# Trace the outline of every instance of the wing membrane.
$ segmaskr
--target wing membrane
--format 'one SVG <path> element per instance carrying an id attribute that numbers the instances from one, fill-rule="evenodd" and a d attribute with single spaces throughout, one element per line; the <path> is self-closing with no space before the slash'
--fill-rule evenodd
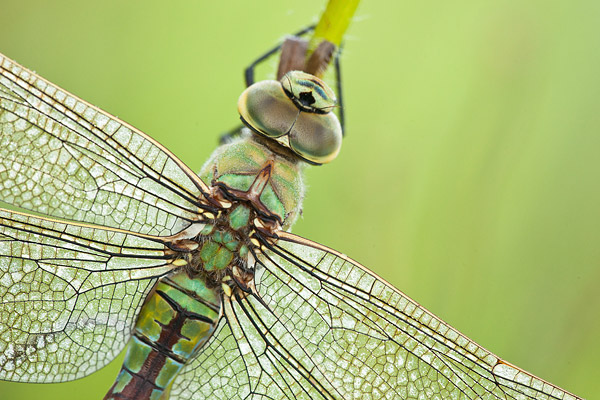
<path id="1" fill-rule="evenodd" d="M 279 321 L 275 321 L 270 313 L 264 313 L 263 306 L 253 298 L 239 298 L 232 299 L 226 298 L 224 305 L 224 317 L 211 340 L 195 360 L 184 368 L 183 372 L 177 377 L 170 394 L 170 399 L 249 399 L 262 398 L 267 395 L 272 399 L 323 399 L 340 398 L 327 393 L 322 384 L 314 378 L 326 379 L 316 368 L 315 364 L 311 361 L 312 372 L 298 362 L 297 351 L 305 362 L 311 356 L 294 342 L 298 341 Z M 282 338 L 273 333 L 275 329 L 286 331 Z M 264 316 L 270 320 L 265 322 Z"/>
<path id="2" fill-rule="evenodd" d="M 578 398 L 500 359 L 461 334 L 402 293 L 351 259 L 326 247 L 291 234 L 281 233 L 278 241 L 256 259 L 255 293 L 246 296 L 236 294 L 225 302 L 226 323 L 195 361 L 186 367 L 173 388 L 172 398 L 199 399 L 212 392 L 216 398 L 268 398 L 275 399 L 296 398 L 319 399 L 382 398 L 473 399 L 575 399 Z M 216 362 L 225 353 L 228 361 Z"/>
<path id="3" fill-rule="evenodd" d="M 140 233 L 165 236 L 174 234 L 196 215 L 201 203 L 200 196 L 208 190 L 200 179 L 172 154 L 155 141 L 126 123 L 68 93 L 0 54 L 0 200 L 15 206 L 50 216 L 128 230 Z"/>
<path id="4" fill-rule="evenodd" d="M 165 259 L 163 244 L 156 238 L 140 236 L 121 231 L 76 224 L 68 224 L 0 209 L 0 379 L 27 382 L 58 382 L 80 378 L 97 370 L 113 360 L 126 344 L 140 307 L 157 279 L 170 271 L 172 267 Z"/>

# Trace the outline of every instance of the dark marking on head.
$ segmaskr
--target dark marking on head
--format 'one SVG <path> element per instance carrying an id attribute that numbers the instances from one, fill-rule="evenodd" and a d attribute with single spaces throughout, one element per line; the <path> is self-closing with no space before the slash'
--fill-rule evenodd
<path id="1" fill-rule="evenodd" d="M 311 89 L 312 90 L 316 91 L 319 95 L 320 97 L 324 98 L 328 97 L 327 96 L 320 82 L 317 81 L 313 79 L 308 79 L 307 81 L 299 80 L 296 82 L 300 85 Z"/>
<path id="2" fill-rule="evenodd" d="M 304 106 L 309 107 L 315 103 L 315 100 L 313 95 L 312 92 L 308 91 L 309 92 L 301 92 L 299 96 L 298 95 L 298 99 Z"/>

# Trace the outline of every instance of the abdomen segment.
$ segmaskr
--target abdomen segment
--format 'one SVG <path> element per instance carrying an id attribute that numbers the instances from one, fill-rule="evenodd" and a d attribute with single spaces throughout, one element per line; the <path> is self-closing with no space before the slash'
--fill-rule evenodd
<path id="1" fill-rule="evenodd" d="M 115 382 L 105 397 L 105 400 L 158 400 L 170 386 L 176 376 L 190 358 L 194 356 L 212 335 L 220 314 L 220 295 L 218 290 L 208 288 L 204 280 L 197 278 L 191 279 L 185 271 L 180 271 L 159 281 L 142 308 L 135 326 L 134 330 L 122 368 Z"/>

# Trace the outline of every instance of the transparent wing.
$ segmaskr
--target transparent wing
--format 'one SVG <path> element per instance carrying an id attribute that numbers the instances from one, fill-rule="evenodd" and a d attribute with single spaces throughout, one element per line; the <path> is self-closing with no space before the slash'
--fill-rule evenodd
<path id="1" fill-rule="evenodd" d="M 68 224 L 0 209 L 0 379 L 27 382 L 58 382 L 80 378 L 97 370 L 113 360 L 126 344 L 140 307 L 157 279 L 170 271 L 173 267 L 165 259 L 163 244 L 155 238 L 136 235 L 117 230 L 96 228 L 84 225 Z"/>
<path id="2" fill-rule="evenodd" d="M 173 388 L 171 399 L 198 399 L 207 398 L 232 399 L 378 399 L 382 398 L 423 399 L 575 399 L 578 398 L 500 359 L 464 336 L 374 274 L 342 254 L 294 235 L 282 233 L 277 244 L 273 245 L 256 259 L 255 295 L 235 294 L 224 302 L 224 319 L 218 331 L 195 361 L 186 367 Z"/>
<path id="3" fill-rule="evenodd" d="M 15 206 L 50 216 L 128 230 L 145 234 L 160 235 L 172 235 L 197 214 L 201 193 L 206 193 L 206 187 L 196 175 L 171 153 L 155 141 L 126 123 L 66 92 L 0 54 L 0 200 Z"/>

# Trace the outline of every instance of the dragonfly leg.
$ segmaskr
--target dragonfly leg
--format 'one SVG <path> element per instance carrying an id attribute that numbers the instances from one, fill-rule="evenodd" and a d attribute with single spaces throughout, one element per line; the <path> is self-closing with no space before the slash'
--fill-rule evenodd
<path id="1" fill-rule="evenodd" d="M 256 59 L 244 70 L 245 83 L 247 87 L 255 83 L 255 68 L 269 58 L 281 50 L 281 55 L 276 78 L 279 80 L 286 73 L 292 70 L 306 70 L 304 63 L 308 42 L 299 38 L 314 30 L 315 25 L 311 25 L 297 32 Z M 340 45 L 340 51 L 335 51 L 334 56 L 334 63 L 336 84 L 338 103 L 338 115 L 342 129 L 342 135 L 345 131 L 345 123 L 342 92 L 340 59 L 341 47 Z M 236 138 L 240 136 L 243 125 L 234 128 L 221 134 L 219 138 L 219 144 L 224 144 L 229 143 Z"/>
<path id="2" fill-rule="evenodd" d="M 255 81 L 255 75 L 254 77 L 255 67 L 263 62 L 271 56 L 276 53 L 281 49 L 283 43 L 279 44 L 262 55 L 255 60 L 245 69 L 244 73 L 246 86 L 251 86 Z M 302 36 L 314 30 L 315 25 L 311 25 L 293 34 L 293 36 Z"/>
<path id="3" fill-rule="evenodd" d="M 303 69 L 303 66 L 298 67 L 296 61 L 299 59 L 298 54 L 304 49 L 304 55 L 307 47 L 303 47 L 304 41 L 294 40 L 294 38 L 302 36 L 314 30 L 315 25 L 311 25 L 297 32 L 283 42 L 274 47 L 253 61 L 244 71 L 245 82 L 247 87 L 255 83 L 255 67 L 259 65 L 284 47 L 289 48 L 285 53 L 296 55 L 291 57 L 284 57 L 290 62 L 280 62 L 277 79 L 280 79 L 287 71 L 294 69 Z M 219 137 L 219 144 L 226 144 L 240 136 L 243 125 L 238 125 L 232 129 L 222 133 Z M 304 62 L 303 57 L 301 62 Z"/>
<path id="4" fill-rule="evenodd" d="M 340 56 L 342 49 L 341 43 L 339 49 L 336 53 L 334 57 L 334 65 L 336 78 L 336 82 L 338 109 L 338 115 L 342 130 L 342 135 L 345 135 L 345 119 L 343 103 L 342 85 Z"/>
<path id="5" fill-rule="evenodd" d="M 230 130 L 222 133 L 219 137 L 219 145 L 222 145 L 230 143 L 234 140 L 240 137 L 242 129 L 244 128 L 244 124 L 237 126 Z"/>

